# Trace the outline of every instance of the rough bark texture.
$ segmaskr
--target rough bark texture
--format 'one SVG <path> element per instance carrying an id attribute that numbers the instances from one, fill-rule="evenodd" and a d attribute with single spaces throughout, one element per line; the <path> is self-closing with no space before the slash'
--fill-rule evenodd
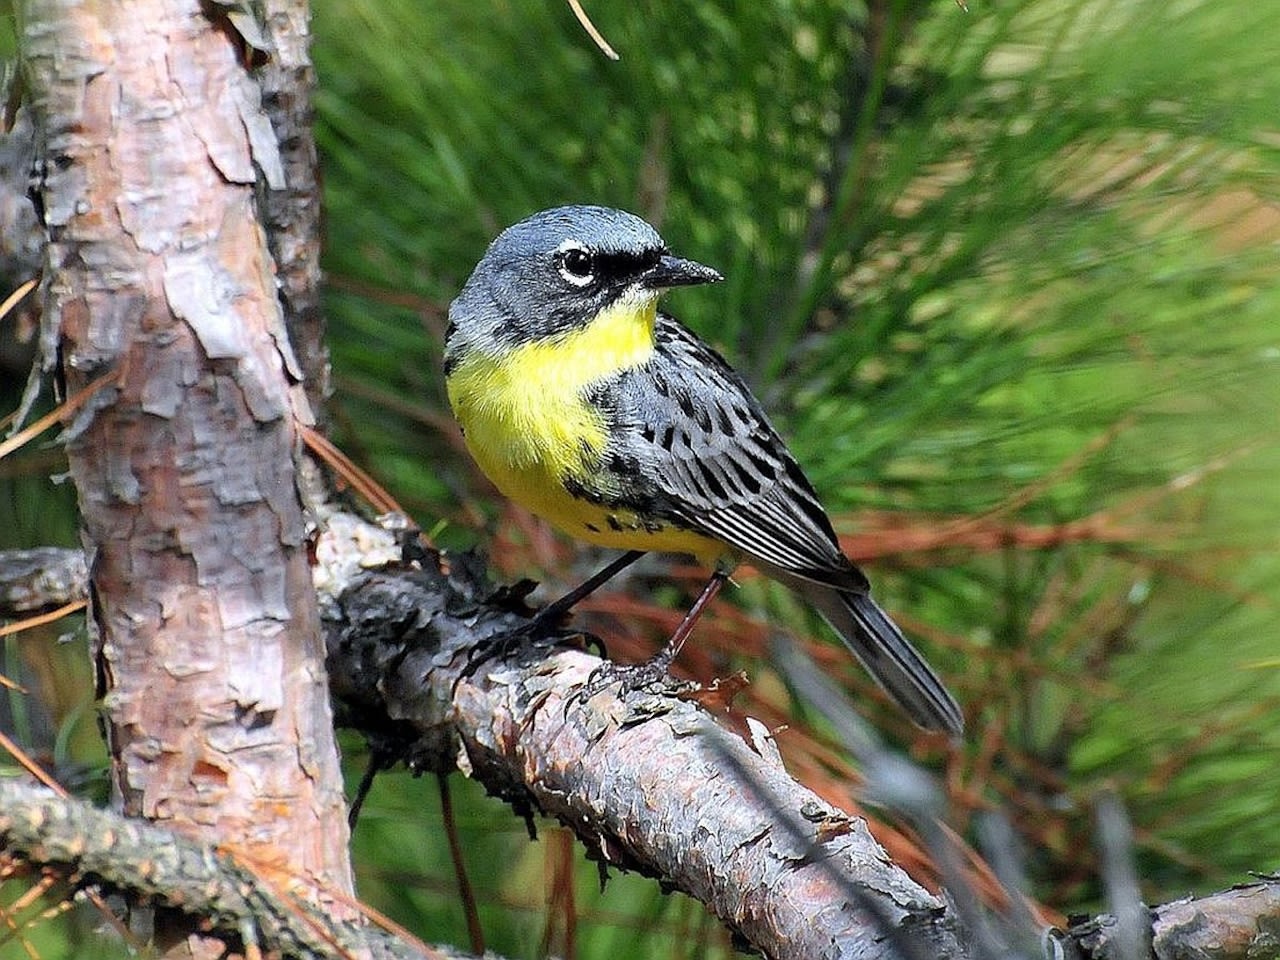
<path id="1" fill-rule="evenodd" d="M 56 607 L 87 598 L 88 581 L 84 555 L 80 551 L 63 548 L 48 547 L 26 550 L 0 551 L 0 617 L 19 615 Z"/>
<path id="2" fill-rule="evenodd" d="M 781 932 L 788 919 L 855 922 L 837 906 L 848 893 L 811 853 L 820 848 L 866 896 L 859 908 L 881 908 L 877 919 L 855 932 L 855 956 L 982 956 L 955 931 L 955 917 L 888 866 L 858 824 L 819 802 L 812 806 L 803 790 L 785 781 L 779 767 L 737 745 L 722 751 L 723 737 L 693 705 L 661 695 L 619 699 L 614 691 L 602 691 L 588 709 L 572 695 L 595 661 L 567 651 L 545 660 L 512 658 L 483 663 L 472 677 L 463 676 L 470 637 L 492 637 L 525 621 L 501 608 L 463 565 L 448 579 L 426 562 L 424 571 L 369 570 L 395 564 L 400 552 L 391 535 L 343 513 L 327 517 L 314 572 L 326 612 L 334 693 L 342 721 L 364 733 L 387 761 L 401 759 L 420 769 L 464 768 L 524 813 L 539 810 L 561 817 L 607 863 L 654 874 L 666 885 L 690 890 L 737 923 L 740 912 L 751 914 L 738 930 L 759 937 L 759 928 L 775 925 L 764 942 L 783 943 L 781 956 L 795 956 Z M 1249 960 L 1280 955 L 1280 880 L 1269 878 L 1219 894 L 1169 903 L 1150 910 L 1150 958 L 1157 960 Z M 0 552 L 0 615 L 57 605 L 77 596 L 74 551 Z M 1047 955 L 1082 960 L 1119 960 L 1112 918 L 1105 916 L 1046 933 Z M 786 828 L 777 814 L 799 811 L 814 848 Z M 885 940 L 884 923 L 894 918 L 915 949 Z M 32 851 L 33 846 L 17 847 L 0 829 L 0 850 Z M 32 575 L 40 561 L 58 573 L 45 579 Z M 964 943 L 959 953 L 948 953 L 954 934 Z M 132 875 L 128 865 L 108 879 Z M 153 890 L 123 885 L 150 896 Z"/>
<path id="3" fill-rule="evenodd" d="M 283 187 L 279 154 L 235 29 L 220 17 L 226 8 L 190 0 L 133 0 L 100 4 L 43 0 L 25 11 L 24 55 L 36 129 L 43 220 L 48 236 L 45 279 L 46 343 L 55 344 L 59 372 L 73 391 L 109 371 L 117 376 L 67 425 L 67 450 L 82 512 L 99 676 L 118 802 L 126 814 L 170 822 L 196 836 L 221 840 L 344 894 L 352 891 L 341 786 L 303 518 L 295 482 L 296 418 L 310 418 L 284 330 L 255 193 L 259 177 Z"/>
<path id="4" fill-rule="evenodd" d="M 572 829 L 601 864 L 641 872 L 704 902 L 753 948 L 772 958 L 857 958 L 865 960 L 966 957 L 952 912 L 891 862 L 861 821 L 833 808 L 793 780 L 777 761 L 753 752 L 740 738 L 727 732 L 674 681 L 631 691 L 609 682 L 592 691 L 589 679 L 603 661 L 576 650 L 502 642 L 529 621 L 501 608 L 514 598 L 493 589 L 458 556 L 447 576 L 426 556 L 418 570 L 361 571 L 348 559 L 343 570 L 319 578 L 339 720 L 362 731 L 386 760 L 403 760 L 418 770 L 447 771 L 459 767 L 521 811 L 553 816 Z M 322 572 L 345 551 L 329 547 L 336 536 L 360 537 L 360 528 L 329 519 L 317 551 Z M 351 553 L 370 559 L 367 543 Z"/>
<path id="5" fill-rule="evenodd" d="M 12 130 L 0 132 L 0 292 L 0 296 L 6 296 L 24 282 L 37 276 L 42 265 L 44 233 L 27 192 L 31 170 L 34 146 L 30 110 L 18 111 Z M 0 375 L 17 382 L 31 370 L 37 339 L 39 321 L 38 300 L 33 296 L 28 296 L 0 321 Z"/>
<path id="6" fill-rule="evenodd" d="M 1149 934 L 1150 956 L 1158 960 L 1259 960 L 1280 957 L 1280 878 L 1270 877 L 1260 882 L 1244 885 L 1209 896 L 1175 901 L 1151 909 Z M 1129 960 L 1116 938 L 1114 917 L 1104 916 L 1074 926 L 1063 939 L 1069 960 Z"/>
<path id="7" fill-rule="evenodd" d="M 264 5 L 264 34 L 270 51 L 259 71 L 264 105 L 279 144 L 285 180 L 283 187 L 266 189 L 263 208 L 289 339 L 303 374 L 303 381 L 312 410 L 319 415 L 330 388 L 330 372 L 324 318 L 320 303 L 321 199 L 317 153 L 313 132 L 312 94 L 316 79 L 309 55 L 309 16 L 307 3 L 296 0 L 269 0 Z"/>
<path id="8" fill-rule="evenodd" d="M 11 781 L 0 782 L 0 846 L 8 865 L 38 865 L 44 878 L 57 877 L 65 886 L 49 894 L 68 896 L 80 888 L 127 895 L 132 902 L 146 902 L 182 912 L 233 951 L 242 953 L 251 945 L 270 956 L 300 960 L 351 960 L 352 956 L 376 960 L 440 960 L 468 956 L 446 947 L 426 949 L 370 925 L 336 919 L 327 911 L 294 896 L 289 877 L 251 865 L 225 849 L 192 840 L 146 822 L 99 810 L 81 801 L 59 797 L 44 788 Z"/>

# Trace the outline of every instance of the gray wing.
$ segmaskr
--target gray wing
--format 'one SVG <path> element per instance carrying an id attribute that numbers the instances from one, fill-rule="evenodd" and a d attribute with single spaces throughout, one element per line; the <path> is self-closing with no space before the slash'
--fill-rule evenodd
<path id="1" fill-rule="evenodd" d="M 743 554 L 806 579 L 857 592 L 868 590 L 866 578 L 842 555 L 828 517 L 806 477 L 741 378 L 716 351 L 671 317 L 660 313 L 655 332 L 658 349 L 650 362 L 625 374 L 613 393 L 616 432 L 609 448 L 611 474 L 639 479 L 629 491 L 648 510 L 681 526 L 723 541 Z"/>
<path id="2" fill-rule="evenodd" d="M 945 686 L 893 622 L 870 598 L 867 578 L 842 554 L 829 520 L 813 488 L 743 381 L 712 348 L 671 318 L 660 314 L 655 330 L 659 350 L 650 362 L 625 374 L 598 402 L 610 404 L 615 430 L 608 449 L 608 471 L 628 505 L 729 544 L 768 575 L 790 586 L 812 602 L 875 678 L 921 727 L 960 734 L 964 717 Z"/>

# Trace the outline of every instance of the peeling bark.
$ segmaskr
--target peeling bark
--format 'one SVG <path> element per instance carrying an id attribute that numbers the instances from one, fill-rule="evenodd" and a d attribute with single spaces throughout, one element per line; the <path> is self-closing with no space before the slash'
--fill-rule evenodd
<path id="1" fill-rule="evenodd" d="M 318 545 L 318 577 L 330 651 L 330 670 L 341 723 L 360 729 L 385 760 L 402 760 L 417 771 L 447 772 L 459 768 L 524 813 L 550 815 L 571 828 L 601 865 L 641 872 L 702 901 L 751 947 L 773 958 L 896 960 L 969 956 L 958 938 L 956 915 L 891 861 L 860 819 L 833 808 L 792 779 L 779 763 L 752 751 L 674 683 L 627 691 L 612 683 L 586 694 L 598 657 L 545 644 L 506 647 L 502 641 L 528 622 L 461 557 L 451 557 L 448 575 L 426 557 L 418 570 L 360 568 L 386 554 L 359 525 L 331 518 Z M 349 552 L 332 542 L 339 536 L 366 541 Z"/>
<path id="2" fill-rule="evenodd" d="M 319 417 L 330 389 L 329 355 L 325 339 L 325 323 L 320 301 L 322 209 L 317 152 L 313 132 L 312 94 L 316 78 L 309 54 L 309 25 L 307 4 L 298 0 L 268 0 L 264 5 L 265 38 L 271 47 L 259 73 L 263 94 L 263 103 L 279 144 L 285 181 L 282 188 L 266 189 L 263 216 L 274 261 L 289 342 L 299 362 L 312 411 Z"/>
<path id="3" fill-rule="evenodd" d="M 337 919 L 328 912 L 291 895 L 287 877 L 253 865 L 212 844 L 201 843 L 146 822 L 99 810 L 81 801 L 59 797 L 44 788 L 11 781 L 0 782 L 0 846 L 10 867 L 16 861 L 39 866 L 45 879 L 57 877 L 65 886 L 51 894 L 70 896 L 80 888 L 127 895 L 133 902 L 148 902 L 182 912 L 230 950 L 243 953 L 249 944 L 265 955 L 293 960 L 447 960 L 469 956 L 446 947 L 423 949 L 370 925 Z"/>
<path id="4" fill-rule="evenodd" d="M 19 110 L 12 128 L 0 134 L 0 274 L 9 290 L 36 274 L 42 265 L 43 231 L 27 192 L 33 158 L 33 134 L 29 110 Z"/>
<path id="5" fill-rule="evenodd" d="M 21 109 L 16 115 L 12 129 L 0 133 L 0 296 L 6 296 L 22 284 L 38 276 L 43 261 L 44 231 L 38 220 L 35 207 L 27 193 L 34 152 L 33 133 L 29 110 Z M 0 376 L 6 376 L 14 382 L 30 373 L 37 350 L 39 327 L 39 305 L 37 297 L 28 295 L 0 321 Z M 12 430 L 20 426 L 25 409 L 15 420 Z"/>
<path id="6" fill-rule="evenodd" d="M 1150 956 L 1156 960 L 1253 960 L 1280 956 L 1280 879 L 1275 876 L 1208 896 L 1178 900 L 1150 909 Z M 1069 960 L 1127 960 L 1123 947 L 1115 935 L 1115 918 L 1105 915 L 1072 927 L 1062 938 Z"/>
<path id="7" fill-rule="evenodd" d="M 114 792 L 123 812 L 173 824 L 197 836 L 237 844 L 256 860 L 275 861 L 313 883 L 348 895 L 352 888 L 340 777 L 294 461 L 298 446 L 294 421 L 310 418 L 297 364 L 289 350 L 255 193 L 260 177 L 283 186 L 280 159 L 252 77 L 219 7 L 192 0 L 139 0 L 102 4 L 47 0 L 25 10 L 24 58 L 37 133 L 38 187 L 48 239 L 44 287 L 47 357 L 72 391 L 110 371 L 117 376 L 67 425 L 66 446 L 83 518 L 99 685 L 107 722 Z"/>
<path id="8" fill-rule="evenodd" d="M 810 797 L 772 762 L 738 745 L 732 749 L 747 766 L 730 764 L 706 737 L 712 722 L 693 704 L 661 695 L 621 699 L 611 690 L 585 704 L 572 697 L 598 661 L 568 650 L 546 657 L 523 657 L 518 649 L 464 677 L 470 643 L 498 636 L 523 623 L 460 557 L 448 578 L 427 561 L 419 571 L 396 570 L 400 550 L 392 535 L 344 513 L 327 517 L 314 571 L 327 623 L 333 691 L 341 722 L 360 731 L 387 760 L 400 759 L 419 770 L 449 771 L 459 765 L 526 816 L 535 810 L 559 817 L 605 863 L 655 876 L 666 886 L 686 890 L 715 909 L 757 946 L 781 944 L 779 956 L 804 956 L 812 941 L 791 941 L 783 932 L 789 916 L 820 936 L 824 923 L 855 923 L 821 863 L 840 866 L 881 910 L 881 918 L 854 929 L 853 957 L 898 956 L 883 939 L 883 917 L 893 917 L 925 956 L 981 956 L 957 929 L 952 907 L 928 898 L 886 860 L 858 823 Z M 1150 909 L 1150 957 L 1155 960 L 1242 959 L 1280 954 L 1280 880 L 1268 878 L 1218 894 L 1164 904 Z M 0 614 L 49 606 L 77 597 L 74 551 L 0 551 Z M 1044 931 L 1049 955 L 1081 960 L 1118 958 L 1112 917 L 1102 916 L 1061 931 Z M 778 823 L 778 810 L 800 811 L 820 849 L 832 854 L 818 861 Z M 66 572 L 42 579 L 34 574 L 41 561 Z M 827 946 L 836 951 L 852 942 L 835 937 Z M 947 953 L 955 934 L 959 953 Z"/>
<path id="9" fill-rule="evenodd" d="M 88 579 L 83 552 L 66 548 L 46 547 L 27 550 L 0 551 L 0 616 L 14 616 L 61 606 L 74 601 L 84 601 L 88 595 Z"/>

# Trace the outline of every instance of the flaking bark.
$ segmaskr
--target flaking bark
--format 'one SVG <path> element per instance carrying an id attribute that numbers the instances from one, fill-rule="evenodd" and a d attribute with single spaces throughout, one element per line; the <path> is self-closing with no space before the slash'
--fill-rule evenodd
<path id="1" fill-rule="evenodd" d="M 47 238 L 44 290 L 47 357 L 72 392 L 108 373 L 114 376 L 66 427 L 66 447 L 82 513 L 100 691 L 107 724 L 114 791 L 123 813 L 178 825 L 197 836 L 236 843 L 257 860 L 277 860 L 297 876 L 345 896 L 352 891 L 341 783 L 294 463 L 297 421 L 311 417 L 284 329 L 257 199 L 258 177 L 284 185 L 273 134 L 232 28 L 216 20 L 226 8 L 190 0 L 138 0 L 101 4 L 46 0 L 28 5 L 23 22 L 24 62 L 37 134 L 38 192 Z"/>
<path id="2" fill-rule="evenodd" d="M 446 577 L 428 559 L 423 570 L 400 569 L 394 537 L 345 513 L 326 517 L 314 574 L 322 599 L 339 722 L 359 730 L 387 760 L 402 760 L 417 770 L 453 770 L 457 763 L 524 814 L 543 811 L 567 823 L 605 863 L 654 875 L 666 886 L 684 889 L 727 914 L 750 908 L 750 923 L 765 924 L 798 912 L 829 919 L 831 902 L 770 902 L 794 896 L 790 882 L 800 880 L 800 892 L 830 897 L 832 878 L 811 869 L 817 864 L 776 815 L 781 810 L 799 811 L 814 835 L 833 838 L 831 864 L 844 863 L 848 879 L 902 920 L 901 929 L 928 956 L 976 956 L 947 905 L 925 898 L 869 842 L 860 824 L 785 782 L 780 767 L 736 744 L 732 756 L 763 776 L 748 783 L 725 763 L 724 735 L 695 704 L 659 693 L 621 699 L 611 690 L 587 703 L 570 701 L 598 660 L 568 649 L 551 656 L 514 648 L 465 677 L 473 639 L 493 638 L 525 622 L 463 557 Z M 1214 957 L 1231 960 L 1279 954 L 1280 881 L 1268 878 L 1221 893 L 1151 908 L 1151 957 L 1162 960 Z M 77 594 L 65 575 L 51 578 L 56 593 L 42 601 L 30 551 L 0 552 L 0 615 L 18 612 L 3 598 L 21 595 L 22 611 L 56 605 Z M 1111 919 L 1104 916 L 1047 934 L 1071 960 L 1110 960 L 1115 954 Z M 874 923 L 859 931 L 864 940 L 850 956 L 895 956 Z M 758 947 L 784 940 L 778 957 L 790 956 L 781 926 L 763 935 L 745 923 L 737 927 Z M 76 551 L 47 551 L 57 569 L 74 568 Z M 782 884 L 746 883 L 757 864 L 766 878 L 781 874 Z M 736 851 L 734 837 L 757 833 L 753 850 Z M 790 876 L 798 866 L 815 885 Z M 704 741 L 705 749 L 693 749 L 681 740 Z M 742 866 L 743 856 L 756 856 L 756 864 Z"/>
<path id="3" fill-rule="evenodd" d="M 330 372 L 324 317 L 320 302 L 322 213 L 318 158 L 313 130 L 312 94 L 315 86 L 315 72 L 309 56 L 309 15 L 307 3 L 294 0 L 270 0 L 263 4 L 263 36 L 268 46 L 258 73 L 263 93 L 263 103 L 280 150 L 283 185 L 266 185 L 263 210 L 289 342 L 297 358 L 312 411 L 319 416 L 330 389 Z"/>
<path id="4" fill-rule="evenodd" d="M 11 861 L 33 862 L 68 886 L 62 892 L 91 887 L 103 893 L 123 892 L 134 902 L 146 902 L 178 910 L 234 951 L 243 952 L 249 944 L 270 955 L 295 960 L 350 960 L 353 956 L 373 960 L 444 960 L 466 956 L 446 947 L 419 948 L 371 925 L 341 920 L 292 894 L 289 876 L 277 873 L 273 865 L 253 865 L 229 851 L 176 834 L 164 828 L 97 809 L 78 800 L 61 798 L 44 788 L 6 780 L 0 783 L 0 848 Z"/>
<path id="5" fill-rule="evenodd" d="M 629 693 L 611 683 L 584 697 L 599 657 L 546 644 L 504 646 L 502 639 L 528 623 L 520 613 L 505 611 L 512 597 L 492 589 L 464 558 L 454 558 L 448 575 L 426 557 L 419 568 L 363 571 L 347 560 L 344 573 L 320 577 L 339 721 L 361 730 L 386 759 L 400 759 L 418 771 L 462 769 L 522 812 L 549 815 L 571 828 L 601 865 L 642 872 L 703 902 L 752 947 L 773 958 L 965 957 L 951 912 L 889 860 L 860 818 L 849 818 L 794 781 L 777 762 L 758 755 L 724 729 L 675 682 Z M 323 565 L 332 559 L 326 540 L 354 529 L 332 519 L 317 551 Z M 919 951 L 903 953 L 902 937 Z"/>

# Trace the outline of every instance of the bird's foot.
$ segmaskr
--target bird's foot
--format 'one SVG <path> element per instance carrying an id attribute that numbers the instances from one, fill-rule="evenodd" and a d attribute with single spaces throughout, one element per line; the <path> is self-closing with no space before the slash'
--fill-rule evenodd
<path id="1" fill-rule="evenodd" d="M 512 658 L 522 649 L 539 645 L 547 645 L 559 628 L 557 624 L 535 615 L 526 622 L 506 631 L 478 640 L 469 646 L 466 652 L 466 661 L 459 675 L 459 681 L 469 679 L 488 661 Z"/>
<path id="2" fill-rule="evenodd" d="M 606 660 L 592 670 L 578 695 L 578 699 L 585 701 L 610 688 L 614 688 L 621 697 L 637 693 L 653 694 L 674 692 L 679 687 L 688 683 L 672 676 L 670 672 L 675 653 L 668 647 L 649 660 L 636 664 L 622 664 Z"/>
<path id="3" fill-rule="evenodd" d="M 569 642 L 577 638 L 582 642 L 578 646 L 592 650 L 602 658 L 608 656 L 604 644 L 598 637 L 565 627 L 566 610 L 552 603 L 514 628 L 477 641 L 469 647 L 466 653 L 466 662 L 459 675 L 459 682 L 471 678 L 485 662 L 515 658 L 525 651 L 535 649 L 548 650 L 558 645 L 575 645 Z"/>

